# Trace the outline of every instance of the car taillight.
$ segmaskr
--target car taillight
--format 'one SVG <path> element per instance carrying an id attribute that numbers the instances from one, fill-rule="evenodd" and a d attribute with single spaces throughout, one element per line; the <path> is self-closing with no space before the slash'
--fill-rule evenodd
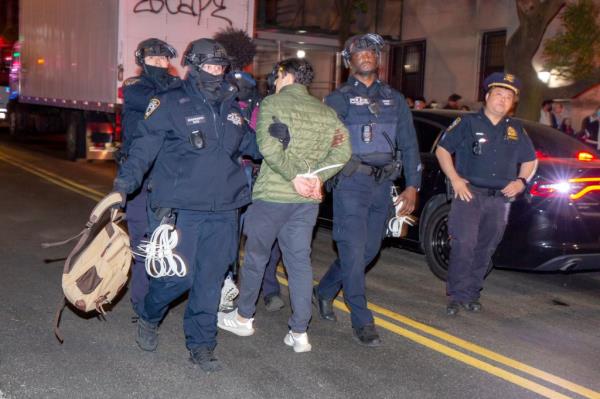
<path id="1" fill-rule="evenodd" d="M 592 153 L 585 151 L 581 151 L 577 153 L 577 158 L 579 161 L 590 162 L 596 159 L 596 158 Z"/>
<path id="2" fill-rule="evenodd" d="M 587 178 L 574 178 L 563 181 L 555 182 L 551 182 L 542 180 L 535 182 L 530 190 L 530 194 L 533 196 L 542 197 L 564 197 L 575 201 L 578 200 L 591 192 L 600 191 L 600 177 L 589 177 Z"/>

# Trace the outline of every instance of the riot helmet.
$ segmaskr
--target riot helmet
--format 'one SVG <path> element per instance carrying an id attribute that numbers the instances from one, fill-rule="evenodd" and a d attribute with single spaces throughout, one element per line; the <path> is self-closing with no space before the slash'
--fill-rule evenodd
<path id="1" fill-rule="evenodd" d="M 164 56 L 170 59 L 177 57 L 177 52 L 172 46 L 165 42 L 159 39 L 154 38 L 150 38 L 143 41 L 139 43 L 135 52 L 135 60 L 137 65 L 141 67 L 145 66 L 144 58 L 148 56 Z"/>
<path id="2" fill-rule="evenodd" d="M 208 39 L 200 39 L 190 42 L 183 55 L 182 60 L 182 66 L 186 66 L 189 65 L 199 70 L 204 64 L 220 65 L 226 67 L 231 63 L 224 47 L 213 39 Z"/>
<path id="3" fill-rule="evenodd" d="M 360 51 L 371 50 L 375 52 L 379 63 L 382 49 L 385 44 L 384 40 L 380 35 L 372 33 L 366 33 L 368 34 L 355 35 L 346 40 L 343 50 L 341 54 L 346 68 L 350 68 L 350 61 L 353 54 Z"/>

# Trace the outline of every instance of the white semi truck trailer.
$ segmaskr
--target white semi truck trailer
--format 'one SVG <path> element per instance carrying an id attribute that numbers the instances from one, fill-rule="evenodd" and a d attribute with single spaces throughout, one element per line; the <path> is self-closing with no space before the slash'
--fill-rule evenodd
<path id="1" fill-rule="evenodd" d="M 118 144 L 121 97 L 120 90 L 123 80 L 140 73 L 133 56 L 139 41 L 152 37 L 164 40 L 177 48 L 179 58 L 172 60 L 178 74 L 183 77 L 183 69 L 180 64 L 180 56 L 190 41 L 204 37 L 212 37 L 216 32 L 229 27 L 245 30 L 252 38 L 254 26 L 255 0 L 20 0 L 19 40 L 13 52 L 13 67 L 11 71 L 11 98 L 8 108 L 9 132 L 13 135 L 38 131 L 66 131 L 66 154 L 69 159 L 110 159 Z"/>

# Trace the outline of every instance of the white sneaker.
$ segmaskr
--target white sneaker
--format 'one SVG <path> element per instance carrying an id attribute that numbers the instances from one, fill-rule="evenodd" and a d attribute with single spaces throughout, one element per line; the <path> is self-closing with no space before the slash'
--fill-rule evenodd
<path id="1" fill-rule="evenodd" d="M 230 275 L 225 278 L 222 289 L 221 294 L 221 298 L 220 303 L 231 302 L 238 296 L 239 292 L 238 288 L 233 281 L 232 277 Z"/>
<path id="2" fill-rule="evenodd" d="M 307 352 L 311 351 L 312 347 L 308 340 L 308 336 L 306 332 L 304 333 L 294 333 L 290 330 L 284 339 L 284 343 L 289 346 L 293 347 L 293 348 L 296 353 Z"/>
<path id="3" fill-rule="evenodd" d="M 245 322 L 239 321 L 237 308 L 232 312 L 228 313 L 218 312 L 218 317 L 217 326 L 222 329 L 233 333 L 239 336 L 249 336 L 253 335 L 255 331 L 252 326 L 254 318 L 252 318 Z"/>

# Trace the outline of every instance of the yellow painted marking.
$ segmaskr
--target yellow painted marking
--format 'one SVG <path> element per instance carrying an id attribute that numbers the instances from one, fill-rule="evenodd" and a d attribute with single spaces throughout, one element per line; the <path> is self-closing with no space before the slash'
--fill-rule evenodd
<path id="1" fill-rule="evenodd" d="M 368 302 L 368 307 L 374 312 L 438 338 L 476 354 L 533 376 L 591 399 L 600 399 L 600 393 L 538 369 L 502 355 L 422 323 L 416 321 L 377 305 Z M 383 319 L 375 317 L 375 323 L 389 330 L 430 348 L 485 371 L 504 379 L 504 377 L 488 370 L 489 367 L 496 367 L 450 348 L 391 323 Z M 472 359 L 487 366 L 483 368 L 476 365 L 470 360 L 466 361 L 429 345 L 430 341 L 447 349 Z M 343 301 L 337 299 L 333 301 L 335 307 L 347 313 L 351 313 Z M 287 280 L 277 275 L 278 280 L 284 285 L 288 285 Z M 423 338 L 423 342 L 413 338 L 413 334 L 417 337 Z M 508 380 L 518 385 L 522 385 L 516 381 Z M 283 272 L 283 268 L 279 266 L 278 271 Z M 522 379 L 519 375 L 511 374 L 515 377 Z M 411 337 L 404 333 L 405 331 L 411 334 Z M 395 329 L 387 328 L 394 325 Z M 531 381 L 532 384 L 537 384 Z"/>
<path id="2" fill-rule="evenodd" d="M 82 185 L 74 181 L 55 174 L 27 163 L 15 159 L 0 152 L 0 159 L 12 165 L 27 171 L 45 180 L 64 188 L 96 201 L 98 201 L 106 195 L 98 191 Z"/>
<path id="3" fill-rule="evenodd" d="M 600 399 L 600 393 L 509 358 L 409 318 L 369 302 L 368 306 L 372 311 L 441 339 L 459 347 L 541 379 L 591 399 Z M 374 317 L 375 324 L 447 356 L 510 382 L 548 398 L 569 398 L 569 397 L 522 377 L 451 348 L 431 339 L 406 329 L 379 317 Z M 0 159 L 12 165 L 27 171 L 59 186 L 96 201 L 101 199 L 105 194 L 82 185 L 74 181 L 16 159 L 0 152 Z M 335 307 L 347 313 L 350 312 L 345 303 L 337 299 L 333 302 Z M 287 286 L 287 279 L 277 276 L 280 283 Z M 278 271 L 283 271 L 280 265 Z"/>

